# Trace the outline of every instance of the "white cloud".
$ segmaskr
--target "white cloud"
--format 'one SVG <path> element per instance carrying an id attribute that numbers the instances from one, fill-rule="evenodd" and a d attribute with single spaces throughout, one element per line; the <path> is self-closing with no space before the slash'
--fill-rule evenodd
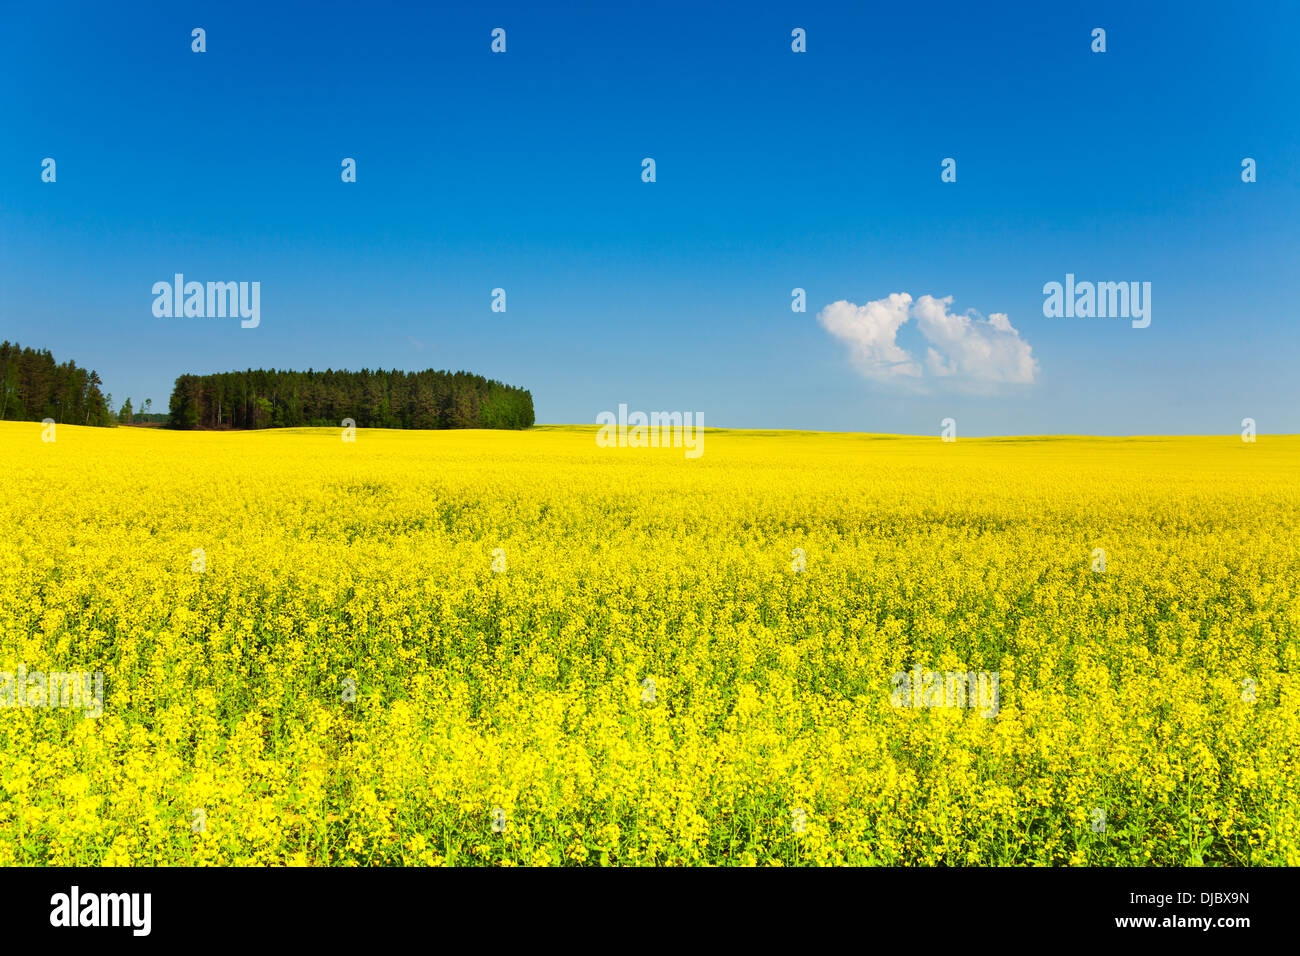
<path id="1" fill-rule="evenodd" d="M 1004 313 L 994 313 L 985 318 L 971 310 L 964 313 L 950 312 L 951 296 L 939 299 L 925 294 L 914 302 L 908 293 L 896 293 L 861 306 L 842 300 L 826 306 L 818 315 L 819 324 L 849 347 L 851 362 L 863 376 L 874 381 L 916 389 L 931 381 L 942 382 L 946 387 L 966 391 L 988 391 L 1001 384 L 1030 384 L 1037 380 L 1038 366 L 1029 344 L 1021 338 Z M 898 330 L 912 317 L 928 344 L 923 363 L 897 343 Z"/>
<path id="2" fill-rule="evenodd" d="M 896 343 L 896 332 L 908 319 L 911 296 L 905 293 L 893 293 L 885 299 L 873 301 L 861 306 L 842 300 L 827 306 L 819 313 L 818 320 L 830 333 L 849 344 L 853 363 L 866 377 L 881 381 L 919 378 L 922 374 L 921 366 L 910 354 Z"/>

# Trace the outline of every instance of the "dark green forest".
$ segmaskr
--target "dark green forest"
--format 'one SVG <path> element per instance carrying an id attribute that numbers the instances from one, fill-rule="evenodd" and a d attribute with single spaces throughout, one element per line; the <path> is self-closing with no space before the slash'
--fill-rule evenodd
<path id="1" fill-rule="evenodd" d="M 115 418 L 100 387 L 103 383 L 94 370 L 81 368 L 71 361 L 56 363 L 51 351 L 25 348 L 5 340 L 0 346 L 0 420 L 23 421 L 41 421 L 48 418 L 56 422 L 80 425 L 105 426 L 114 424 Z"/>
<path id="2" fill-rule="evenodd" d="M 342 371 L 250 370 L 245 371 L 177 377 L 171 398 L 169 423 L 172 427 L 249 429 L 270 427 L 339 426 L 344 418 L 351 418 L 358 427 L 430 429 L 465 428 L 525 428 L 535 424 L 531 392 L 467 372 L 378 370 Z"/>
<path id="3" fill-rule="evenodd" d="M 462 428 L 525 428 L 535 424 L 531 392 L 463 371 L 296 371 L 251 370 L 207 375 L 181 375 L 176 380 L 165 421 L 172 427 L 241 429 L 304 426 L 339 426 L 345 417 L 360 427 L 431 429 Z M 68 361 L 58 364 L 49 350 L 37 350 L 6 341 L 0 344 L 0 420 L 37 421 L 49 418 L 58 423 L 99 426 L 162 420 L 164 416 L 149 413 L 148 405 L 134 410 L 129 398 L 116 413 L 97 373 Z"/>

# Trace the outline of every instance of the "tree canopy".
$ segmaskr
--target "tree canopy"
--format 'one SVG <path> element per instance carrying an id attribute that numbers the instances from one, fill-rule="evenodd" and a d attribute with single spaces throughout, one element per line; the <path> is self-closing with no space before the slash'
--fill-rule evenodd
<path id="1" fill-rule="evenodd" d="M 251 370 L 177 377 L 170 401 L 170 426 L 190 428 L 249 428 L 315 426 L 337 426 L 348 417 L 359 427 L 431 429 L 460 428 L 524 428 L 535 424 L 531 392 L 468 372 L 376 370 L 346 371 Z"/>
<path id="2" fill-rule="evenodd" d="M 82 425 L 105 426 L 113 424 L 113 415 L 100 388 L 103 383 L 95 371 L 78 367 L 74 361 L 56 363 L 50 351 L 25 348 L 5 340 L 0 346 L 0 420 L 39 421 L 49 418 L 56 422 Z"/>

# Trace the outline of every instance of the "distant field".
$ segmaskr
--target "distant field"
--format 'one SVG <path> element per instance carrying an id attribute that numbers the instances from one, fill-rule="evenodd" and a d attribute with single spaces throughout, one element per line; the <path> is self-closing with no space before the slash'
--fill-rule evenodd
<path id="1" fill-rule="evenodd" d="M 45 443 L 40 424 L 0 423 L 0 666 L 15 704 L 19 671 L 103 673 L 102 716 L 70 706 L 0 708 L 0 864 L 935 864 L 1300 864 L 1300 437 L 958 439 L 707 430 L 698 460 L 679 449 L 597 448 L 594 428 L 432 432 L 308 429 L 228 433 L 62 427 Z M 997 706 L 899 706 L 897 674 L 930 671 L 995 676 Z"/>

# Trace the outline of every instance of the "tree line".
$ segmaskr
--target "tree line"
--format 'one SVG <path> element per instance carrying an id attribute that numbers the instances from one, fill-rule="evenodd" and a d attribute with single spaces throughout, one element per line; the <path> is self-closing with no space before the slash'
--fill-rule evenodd
<path id="1" fill-rule="evenodd" d="M 429 429 L 468 428 L 524 428 L 534 425 L 534 407 L 530 391 L 466 372 L 377 370 L 345 371 L 249 370 L 205 375 L 182 375 L 176 379 L 169 406 L 170 427 L 250 429 L 272 427 L 337 426 L 347 417 L 358 427 Z"/>
<path id="2" fill-rule="evenodd" d="M 524 428 L 535 424 L 531 392 L 463 371 L 318 371 L 252 370 L 204 375 L 182 375 L 177 377 L 166 416 L 150 412 L 150 402 L 135 410 L 129 398 L 117 413 L 112 409 L 112 396 L 101 391 L 102 381 L 93 369 L 80 368 L 72 361 L 57 363 L 49 350 L 37 350 L 6 341 L 0 343 L 0 420 L 41 421 L 97 426 L 162 421 L 175 428 L 250 428 L 339 425 L 347 417 L 359 427 L 430 429 L 461 428 Z"/>
<path id="3" fill-rule="evenodd" d="M 102 381 L 94 370 L 81 368 L 71 361 L 56 363 L 50 350 L 38 350 L 5 341 L 0 344 L 0 420 L 41 421 L 48 418 L 58 423 L 99 426 L 113 425 L 116 421 L 110 406 L 112 396 L 105 396 L 100 389 Z"/>

